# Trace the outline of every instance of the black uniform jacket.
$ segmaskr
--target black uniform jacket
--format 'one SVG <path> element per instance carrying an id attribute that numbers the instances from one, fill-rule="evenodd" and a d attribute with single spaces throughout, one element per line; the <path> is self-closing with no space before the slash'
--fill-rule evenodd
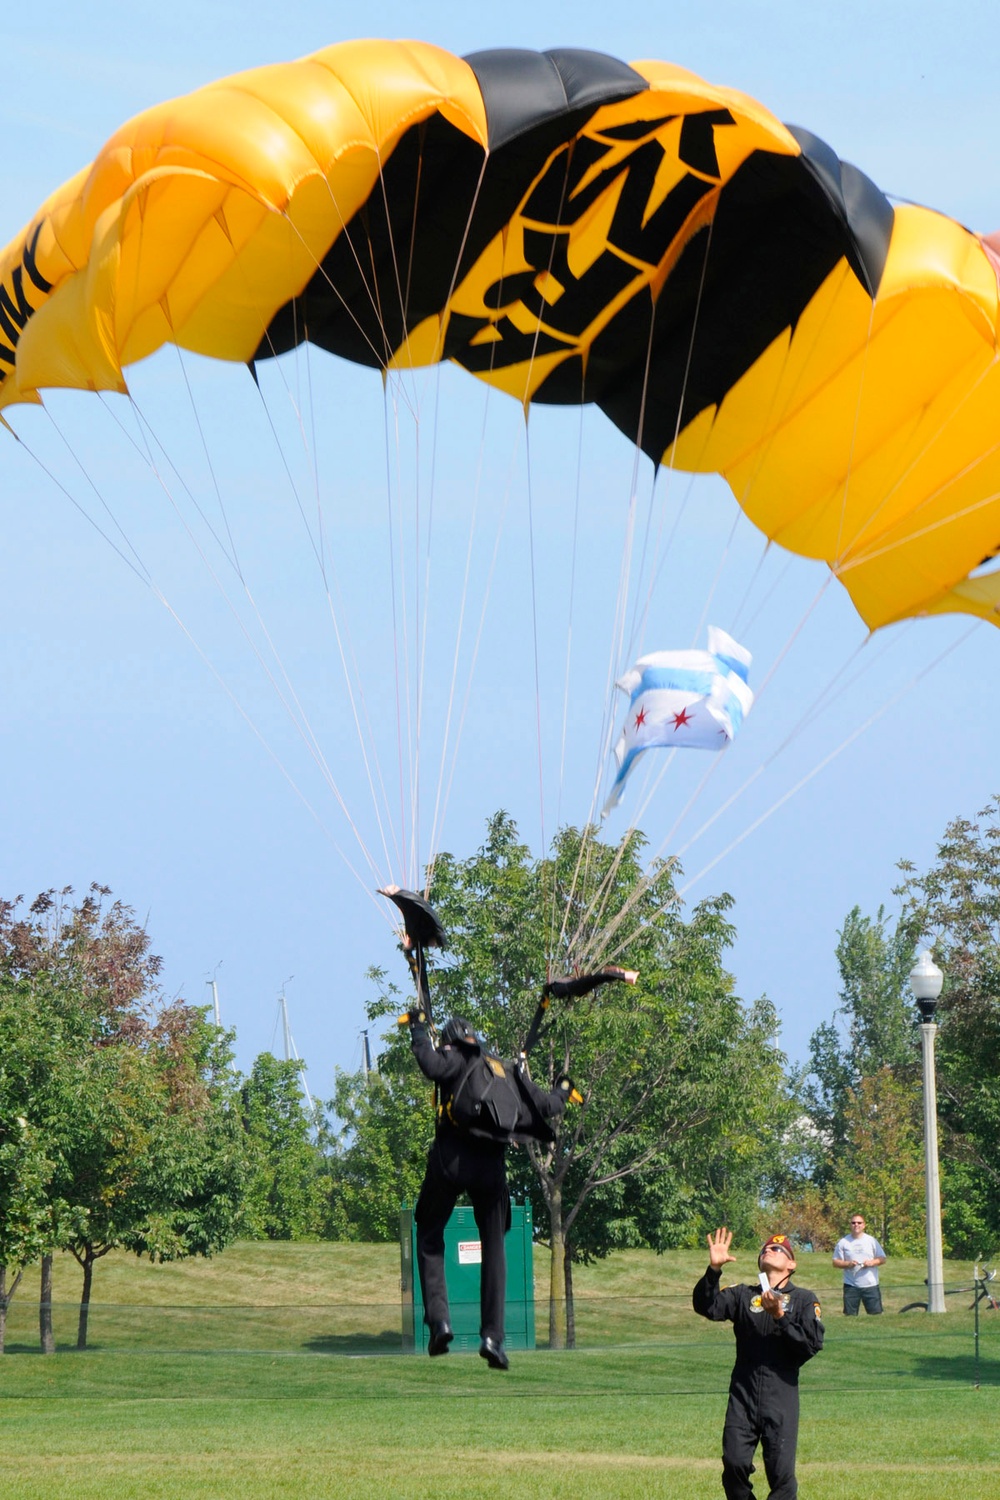
<path id="1" fill-rule="evenodd" d="M 743 1284 L 720 1288 L 720 1272 L 709 1267 L 693 1291 L 693 1310 L 712 1321 L 732 1321 L 738 1351 L 730 1385 L 730 1394 L 739 1397 L 750 1407 L 781 1400 L 790 1387 L 797 1386 L 799 1368 L 822 1348 L 824 1335 L 819 1303 L 812 1291 L 786 1283 L 778 1292 L 786 1300 L 784 1317 L 776 1319 L 762 1307 L 760 1286 Z"/>

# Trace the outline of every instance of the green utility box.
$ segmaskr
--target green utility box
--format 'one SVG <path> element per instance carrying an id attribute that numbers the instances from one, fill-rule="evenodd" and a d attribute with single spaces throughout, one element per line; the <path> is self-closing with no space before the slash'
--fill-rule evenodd
<path id="1" fill-rule="evenodd" d="M 445 1265 L 452 1325 L 455 1335 L 452 1350 L 478 1350 L 480 1338 L 480 1281 L 481 1245 L 471 1206 L 457 1205 L 445 1229 Z M 512 1226 L 506 1237 L 507 1282 L 506 1301 L 506 1347 L 515 1350 L 536 1348 L 533 1273 L 533 1227 L 530 1203 L 511 1203 Z M 416 1227 L 412 1208 L 404 1204 L 400 1212 L 400 1233 L 403 1351 L 426 1352 L 428 1339 L 422 1294 L 416 1266 Z"/>

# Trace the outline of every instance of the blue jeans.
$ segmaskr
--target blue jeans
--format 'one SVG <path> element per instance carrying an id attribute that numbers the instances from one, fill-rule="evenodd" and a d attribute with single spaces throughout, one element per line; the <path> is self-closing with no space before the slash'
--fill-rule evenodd
<path id="1" fill-rule="evenodd" d="M 859 1306 L 863 1302 L 867 1314 L 874 1315 L 881 1314 L 883 1310 L 882 1305 L 881 1293 L 879 1285 L 863 1288 L 845 1283 L 843 1287 L 843 1311 L 846 1316 L 858 1316 Z"/>

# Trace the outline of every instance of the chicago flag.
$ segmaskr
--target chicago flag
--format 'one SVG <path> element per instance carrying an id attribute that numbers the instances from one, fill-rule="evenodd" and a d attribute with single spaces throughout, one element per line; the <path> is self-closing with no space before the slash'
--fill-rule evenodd
<path id="1" fill-rule="evenodd" d="M 708 627 L 708 650 L 677 650 L 656 652 L 642 657 L 616 683 L 630 697 L 629 712 L 614 752 L 619 768 L 602 812 L 606 814 L 619 803 L 628 776 L 638 756 L 654 746 L 716 750 L 724 749 L 735 736 L 754 702 L 747 681 L 752 655 L 717 626 Z"/>

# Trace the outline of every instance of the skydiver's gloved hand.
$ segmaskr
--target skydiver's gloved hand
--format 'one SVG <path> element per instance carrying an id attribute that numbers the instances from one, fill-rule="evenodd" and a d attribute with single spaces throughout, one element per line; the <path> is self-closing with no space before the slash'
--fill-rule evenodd
<path id="1" fill-rule="evenodd" d="M 415 1008 L 409 1012 L 409 1025 L 411 1040 L 411 1044 L 415 1042 L 422 1042 L 429 1039 L 429 1019 L 425 1011 L 421 1008 Z"/>
<path id="2" fill-rule="evenodd" d="M 399 1016 L 398 1025 L 409 1025 L 411 1039 L 411 1043 L 415 1041 L 422 1042 L 429 1036 L 429 1019 L 426 1012 L 421 1008 L 415 1006 L 410 1011 Z"/>

